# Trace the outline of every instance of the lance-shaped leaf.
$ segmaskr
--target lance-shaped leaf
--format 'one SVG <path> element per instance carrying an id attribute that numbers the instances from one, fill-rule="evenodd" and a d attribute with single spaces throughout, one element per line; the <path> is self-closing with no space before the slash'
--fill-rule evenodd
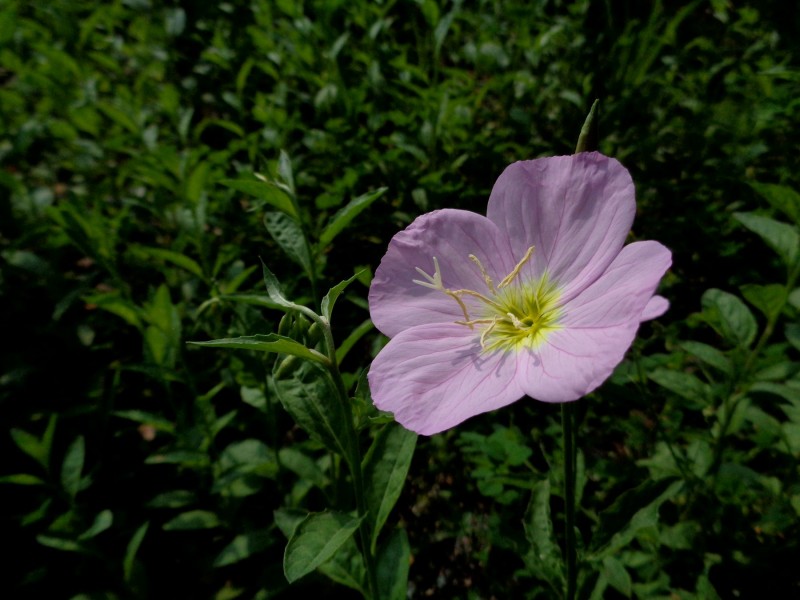
<path id="1" fill-rule="evenodd" d="M 271 206 L 297 219 L 298 215 L 293 203 L 287 192 L 280 187 L 271 182 L 265 180 L 251 179 L 225 179 L 220 181 L 221 184 L 254 197 Z"/>
<path id="2" fill-rule="evenodd" d="M 526 566 L 534 575 L 550 584 L 556 592 L 562 590 L 564 585 L 564 568 L 562 554 L 555 537 L 551 516 L 550 505 L 550 481 L 546 479 L 534 484 L 531 500 L 525 516 L 524 524 L 526 537 L 530 545 L 529 551 L 525 557 Z"/>
<path id="3" fill-rule="evenodd" d="M 384 187 L 369 193 L 360 196 L 354 199 L 336 213 L 322 232 L 319 237 L 319 249 L 324 248 L 331 243 L 336 236 L 354 219 L 363 211 L 386 192 L 388 188 Z"/>
<path id="4" fill-rule="evenodd" d="M 353 534 L 357 529 L 363 517 L 355 517 L 345 513 L 331 512 L 311 513 L 298 524 L 286 547 L 283 564 L 285 577 L 291 583 L 311 572 L 332 557 L 336 552 Z"/>
<path id="5" fill-rule="evenodd" d="M 321 301 L 322 313 L 330 322 L 334 304 L 346 287 L 360 276 L 360 271 L 348 279 L 343 281 L 331 288 Z"/>
<path id="6" fill-rule="evenodd" d="M 327 373 L 315 363 L 305 362 L 287 374 L 281 375 L 277 372 L 269 381 L 271 388 L 283 406 L 299 426 L 305 430 L 310 436 L 323 444 L 330 450 L 344 456 L 349 462 L 351 455 L 347 444 L 345 421 L 347 416 Z"/>
<path id="7" fill-rule="evenodd" d="M 407 597 L 408 589 L 408 579 L 410 563 L 410 544 L 405 530 L 399 529 L 394 531 L 378 554 L 377 561 L 377 572 L 378 598 L 389 600 L 403 600 Z"/>
<path id="8" fill-rule="evenodd" d="M 718 289 L 711 288 L 704 293 L 701 300 L 704 318 L 714 329 L 728 341 L 740 347 L 747 347 L 754 341 L 757 331 L 757 326 L 755 318 L 743 301 L 736 296 Z"/>
<path id="9" fill-rule="evenodd" d="M 328 359 L 317 351 L 307 348 L 301 344 L 287 337 L 272 333 L 270 334 L 259 334 L 251 336 L 245 336 L 234 338 L 226 338 L 201 342 L 187 342 L 193 345 L 208 347 L 242 349 L 286 354 L 296 356 L 322 364 L 328 364 Z"/>
<path id="10" fill-rule="evenodd" d="M 777 253 L 790 268 L 796 263 L 800 246 L 800 235 L 795 227 L 773 219 L 751 213 L 735 213 L 734 217 L 747 228 L 761 237 L 765 243 Z"/>
<path id="11" fill-rule="evenodd" d="M 363 467 L 367 508 L 372 528 L 372 542 L 374 546 L 381 529 L 398 499 L 404 485 L 413 455 L 417 438 L 416 434 L 398 425 L 391 423 L 385 426 L 376 437 L 365 458 Z"/>
<path id="12" fill-rule="evenodd" d="M 293 217 L 281 212 L 270 211 L 264 215 L 264 224 L 269 233 L 289 258 L 302 267 L 310 278 L 313 273 L 313 268 L 311 256 L 305 235 L 299 223 Z"/>

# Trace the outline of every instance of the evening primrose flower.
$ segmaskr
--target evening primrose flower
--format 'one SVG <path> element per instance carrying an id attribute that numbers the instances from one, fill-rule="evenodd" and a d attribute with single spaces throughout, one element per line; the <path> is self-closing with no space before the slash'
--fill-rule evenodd
<path id="1" fill-rule="evenodd" d="M 446 209 L 424 214 L 392 239 L 369 289 L 370 316 L 377 328 L 391 339 L 374 360 L 368 376 L 373 400 L 378 409 L 392 412 L 399 424 L 426 436 L 448 429 L 475 415 L 505 406 L 527 395 L 543 402 L 571 402 L 594 390 L 612 373 L 633 341 L 640 322 L 664 314 L 669 302 L 653 293 L 671 262 L 671 252 L 658 242 L 642 241 L 623 246 L 635 214 L 634 186 L 627 170 L 617 161 L 595 152 L 518 162 L 507 167 L 496 182 L 489 199 L 486 217 L 464 210 Z"/>

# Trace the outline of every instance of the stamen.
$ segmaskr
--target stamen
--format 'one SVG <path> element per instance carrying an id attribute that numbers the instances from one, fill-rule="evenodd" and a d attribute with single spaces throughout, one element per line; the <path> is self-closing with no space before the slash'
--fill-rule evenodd
<path id="1" fill-rule="evenodd" d="M 463 312 L 465 319 L 465 321 L 470 322 L 470 317 L 467 308 L 463 301 L 458 297 L 457 292 L 451 291 L 452 290 L 442 288 L 442 291 L 456 300 Z M 473 325 L 470 325 L 471 330 Z"/>
<path id="2" fill-rule="evenodd" d="M 429 275 L 419 267 L 415 267 L 415 270 L 421 275 L 427 279 L 427 283 L 419 280 L 413 279 L 412 282 L 425 287 L 436 290 L 443 290 L 443 287 L 440 268 L 437 258 L 433 256 L 434 268 L 435 268 L 433 276 Z"/>
<path id="3" fill-rule="evenodd" d="M 492 293 L 496 295 L 497 291 L 491 278 L 486 270 L 478 258 L 473 254 L 468 254 L 469 258 L 477 265 L 481 272 L 485 282 L 487 286 Z"/>
<path id="4" fill-rule="evenodd" d="M 491 324 L 481 333 L 480 340 L 480 344 L 482 349 L 486 350 L 486 338 L 496 327 L 498 320 L 497 316 L 491 320 Z"/>
<path id="5" fill-rule="evenodd" d="M 460 289 L 450 292 L 453 294 L 463 294 L 472 296 L 478 299 L 483 302 L 489 306 L 502 310 L 501 305 L 489 298 L 479 293 L 472 290 L 464 289 Z"/>
<path id="6" fill-rule="evenodd" d="M 534 246 L 530 246 L 523 257 L 517 264 L 514 268 L 498 285 L 498 289 L 505 287 L 511 283 L 517 276 L 524 265 L 530 258 L 534 250 Z"/>
<path id="7" fill-rule="evenodd" d="M 507 314 L 515 328 L 520 330 L 525 329 L 525 327 L 521 320 L 515 315 L 513 313 L 509 312 L 505 314 Z"/>

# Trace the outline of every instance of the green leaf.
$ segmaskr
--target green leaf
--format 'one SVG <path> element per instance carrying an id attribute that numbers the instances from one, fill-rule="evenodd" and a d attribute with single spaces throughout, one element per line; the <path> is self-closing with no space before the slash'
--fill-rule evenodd
<path id="1" fill-rule="evenodd" d="M 192 345 L 208 347 L 240 349 L 287 354 L 316 362 L 323 365 L 328 363 L 328 359 L 317 351 L 307 348 L 301 344 L 287 337 L 272 333 L 273 334 L 261 334 L 250 336 L 213 340 L 205 342 L 187 342 Z"/>
<path id="2" fill-rule="evenodd" d="M 686 341 L 680 343 L 681 348 L 696 358 L 726 374 L 732 373 L 732 363 L 721 351 L 707 344 L 694 341 Z"/>
<path id="3" fill-rule="evenodd" d="M 337 364 L 341 364 L 348 353 L 352 348 L 363 336 L 371 331 L 375 327 L 371 319 L 367 319 L 352 330 L 350 334 L 339 344 L 336 350 L 336 354 Z"/>
<path id="4" fill-rule="evenodd" d="M 659 518 L 659 509 L 664 502 L 676 496 L 683 487 L 683 482 L 670 479 L 663 479 L 658 481 L 646 481 L 639 486 L 620 495 L 611 506 L 600 514 L 600 524 L 592 540 L 591 546 L 596 550 L 588 556 L 589 560 L 602 560 L 608 556 L 614 556 L 631 542 L 641 530 L 655 525 Z"/>
<path id="5" fill-rule="evenodd" d="M 72 500 L 77 494 L 81 489 L 81 474 L 83 469 L 85 456 L 85 445 L 83 436 L 78 436 L 71 444 L 67 450 L 62 466 L 61 473 L 61 481 L 63 489 Z"/>
<path id="6" fill-rule="evenodd" d="M 92 525 L 78 537 L 78 540 L 83 540 L 90 539 L 96 536 L 100 533 L 108 529 L 113 523 L 113 513 L 109 510 L 103 510 L 96 516 Z"/>
<path id="7" fill-rule="evenodd" d="M 166 261 L 191 273 L 202 279 L 204 276 L 201 266 L 193 259 L 181 253 L 163 248 L 157 248 L 141 246 L 131 246 L 130 251 L 135 254 L 144 257 L 151 257 Z"/>
<path id="8" fill-rule="evenodd" d="M 323 316 L 329 321 L 331 320 L 333 308 L 336 301 L 343 291 L 356 279 L 360 273 L 357 273 L 348 279 L 343 281 L 331 288 L 321 301 L 321 308 Z"/>
<path id="9" fill-rule="evenodd" d="M 556 540 L 551 516 L 550 503 L 551 490 L 549 480 L 545 479 L 534 484 L 531 499 L 524 518 L 525 535 L 530 545 L 529 549 L 524 558 L 527 567 L 535 576 L 547 582 L 556 590 L 561 591 L 564 586 L 564 567 L 561 550 Z"/>
<path id="10" fill-rule="evenodd" d="M 691 406 L 698 409 L 702 409 L 709 405 L 711 397 L 711 391 L 708 385 L 704 383 L 695 376 L 689 373 L 658 368 L 648 373 L 648 377 L 654 382 L 691 402 Z"/>
<path id="11" fill-rule="evenodd" d="M 41 544 L 45 546 L 64 551 L 84 553 L 88 553 L 87 548 L 80 543 L 72 539 L 45 535 L 37 535 L 36 540 Z"/>
<path id="12" fill-rule="evenodd" d="M 270 384 L 278 399 L 297 424 L 313 438 L 320 442 L 330 450 L 341 455 L 348 459 L 350 454 L 345 433 L 346 412 L 326 372 L 314 363 L 306 362 L 301 364 L 290 374 L 270 378 Z"/>
<path id="13" fill-rule="evenodd" d="M 800 224 L 800 194 L 791 188 L 782 185 L 761 183 L 750 183 L 751 187 L 763 197 L 775 208 L 781 211 L 797 223 Z"/>
<path id="14" fill-rule="evenodd" d="M 778 254 L 789 268 L 796 263 L 800 246 L 800 235 L 795 227 L 779 221 L 752 213 L 734 213 L 734 217 L 747 228 L 761 237 L 764 242 Z"/>
<path id="15" fill-rule="evenodd" d="M 355 517 L 345 513 L 331 512 L 311 513 L 298 524 L 286 547 L 283 564 L 285 577 L 291 583 L 311 572 L 334 555 L 339 548 L 350 538 L 357 529 L 363 517 Z"/>
<path id="16" fill-rule="evenodd" d="M 213 567 L 221 567 L 239 562 L 253 555 L 261 552 L 269 548 L 273 541 L 274 541 L 269 530 L 265 529 L 238 535 L 218 554 L 213 563 Z"/>
<path id="17" fill-rule="evenodd" d="M 725 340 L 739 347 L 749 347 L 755 338 L 757 331 L 756 321 L 752 313 L 742 301 L 737 297 L 721 290 L 712 288 L 708 290 L 703 294 L 701 302 L 703 310 L 703 317 Z"/>
<path id="18" fill-rule="evenodd" d="M 771 320 L 777 318 L 787 301 L 787 292 L 784 286 L 777 284 L 760 285 L 754 284 L 748 284 L 740 286 L 740 290 L 745 299 L 758 309 L 767 319 Z"/>
<path id="19" fill-rule="evenodd" d="M 21 451 L 30 456 L 46 469 L 49 467 L 49 448 L 36 436 L 24 430 L 13 428 L 10 431 L 12 439 Z"/>
<path id="20" fill-rule="evenodd" d="M 323 249 L 330 244 L 339 233 L 362 212 L 385 193 L 388 188 L 383 187 L 372 192 L 359 196 L 350 202 L 336 213 L 321 233 L 319 237 L 319 248 Z"/>
<path id="21" fill-rule="evenodd" d="M 170 531 L 194 530 L 215 528 L 221 525 L 217 515 L 209 511 L 201 510 L 191 510 L 178 515 L 163 525 L 163 530 Z"/>
<path id="22" fill-rule="evenodd" d="M 372 543 L 374 547 L 383 526 L 400 495 L 406 479 L 413 455 L 417 439 L 416 434 L 396 424 L 387 424 L 377 435 L 364 460 L 363 470 L 365 485 L 365 498 L 372 531 Z"/>
<path id="23" fill-rule="evenodd" d="M 161 493 L 151 499 L 145 506 L 152 508 L 178 508 L 189 505 L 197 501 L 197 497 L 194 492 L 187 490 L 173 490 Z"/>
<path id="24" fill-rule="evenodd" d="M 318 567 L 319 571 L 334 582 L 358 591 L 365 598 L 370 597 L 365 588 L 367 581 L 366 571 L 362 554 L 356 544 L 355 539 L 351 536 L 337 551 L 332 558 Z"/>
<path id="25" fill-rule="evenodd" d="M 633 592 L 632 587 L 632 581 L 630 575 L 625 568 L 621 561 L 614 557 L 610 556 L 606 556 L 603 560 L 603 572 L 609 584 L 626 597 L 630 598 Z"/>
<path id="26" fill-rule="evenodd" d="M 138 423 L 150 425 L 156 430 L 175 435 L 175 424 L 159 415 L 139 410 L 123 410 L 111 412 L 113 415 L 122 418 L 131 420 Z"/>
<path id="27" fill-rule="evenodd" d="M 16 474 L 12 474 L 0 476 L 0 483 L 19 485 L 44 485 L 45 481 L 38 477 L 25 473 L 18 473 Z"/>
<path id="28" fill-rule="evenodd" d="M 269 181 L 254 179 L 225 179 L 220 181 L 220 183 L 230 188 L 252 196 L 273 207 L 287 214 L 296 219 L 299 218 L 293 202 L 287 193 L 282 189 Z"/>
<path id="29" fill-rule="evenodd" d="M 302 267 L 310 278 L 314 273 L 311 256 L 305 234 L 297 221 L 286 213 L 271 211 L 264 214 L 264 224 L 267 230 L 278 245 L 290 259 Z"/>
<path id="30" fill-rule="evenodd" d="M 281 150 L 279 155 L 278 168 L 278 174 L 282 181 L 287 187 L 294 196 L 296 192 L 290 156 L 283 150 Z"/>
<path id="31" fill-rule="evenodd" d="M 398 529 L 393 532 L 379 552 L 377 558 L 376 570 L 378 589 L 377 597 L 383 600 L 406 600 L 408 592 L 408 579 L 410 564 L 410 546 L 405 529 Z"/>
<path id="32" fill-rule="evenodd" d="M 138 528 L 127 545 L 126 552 L 123 561 L 123 566 L 124 580 L 129 583 L 132 577 L 136 554 L 145 536 L 149 526 L 149 522 L 145 522 Z"/>
<path id="33" fill-rule="evenodd" d="M 262 260 L 262 265 L 263 277 L 269 298 L 276 304 L 282 307 L 297 310 L 297 305 L 286 298 L 282 291 L 280 284 L 275 276 Z"/>
<path id="34" fill-rule="evenodd" d="M 328 478 L 316 461 L 296 448 L 292 447 L 285 447 L 280 450 L 278 454 L 281 465 L 295 473 L 301 479 L 309 482 L 323 490 L 330 482 Z"/>

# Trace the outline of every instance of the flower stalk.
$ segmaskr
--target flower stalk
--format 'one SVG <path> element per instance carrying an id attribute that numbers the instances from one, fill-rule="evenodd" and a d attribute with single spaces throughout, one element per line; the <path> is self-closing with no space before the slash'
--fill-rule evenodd
<path id="1" fill-rule="evenodd" d="M 574 600 L 577 586 L 577 552 L 575 530 L 576 500 L 575 496 L 576 482 L 576 417 L 575 413 L 576 403 L 571 402 L 561 404 L 562 432 L 563 443 L 565 522 L 565 549 L 566 583 L 565 600 Z"/>

